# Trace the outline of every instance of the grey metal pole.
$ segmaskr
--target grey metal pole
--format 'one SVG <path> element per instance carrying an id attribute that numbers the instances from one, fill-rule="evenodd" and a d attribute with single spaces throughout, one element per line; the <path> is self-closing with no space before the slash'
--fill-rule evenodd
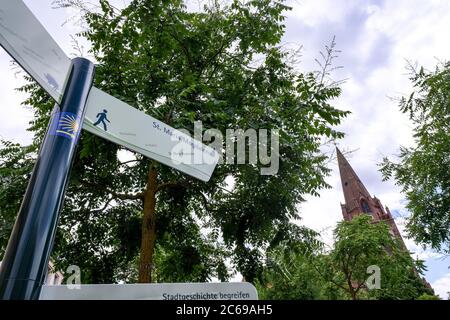
<path id="1" fill-rule="evenodd" d="M 0 270 L 0 299 L 34 300 L 38 299 L 46 277 L 49 260 L 54 240 L 65 191 L 69 178 L 70 169 L 84 118 L 86 102 L 92 85 L 95 69 L 93 63 L 83 58 L 74 58 L 72 62 L 71 72 L 62 101 L 61 106 L 56 105 L 44 140 L 12 232 Z"/>

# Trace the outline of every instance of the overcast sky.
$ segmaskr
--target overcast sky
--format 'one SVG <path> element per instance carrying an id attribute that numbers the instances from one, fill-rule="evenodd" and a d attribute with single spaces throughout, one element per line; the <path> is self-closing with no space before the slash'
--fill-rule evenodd
<path id="1" fill-rule="evenodd" d="M 342 150 L 356 150 L 347 158 L 371 194 L 376 196 L 395 213 L 398 227 L 403 231 L 404 217 L 409 214 L 405 209 L 405 201 L 398 188 L 391 182 L 383 182 L 377 166 L 384 156 L 393 156 L 398 150 L 399 145 L 412 145 L 411 124 L 399 110 L 397 103 L 390 99 L 411 93 L 411 85 L 406 74 L 406 59 L 430 69 L 441 60 L 449 59 L 450 45 L 448 34 L 450 27 L 450 1 L 444 0 L 371 0 L 338 1 L 328 0 L 293 0 L 288 2 L 294 9 L 287 14 L 285 36 L 282 42 L 291 47 L 302 46 L 302 58 L 298 68 L 303 71 L 318 69 L 313 59 L 319 57 L 319 52 L 336 35 L 337 49 L 342 51 L 335 65 L 344 67 L 333 74 L 334 80 L 346 79 L 341 97 L 334 102 L 336 106 L 352 112 L 340 128 L 347 136 L 338 143 Z M 33 114 L 19 104 L 26 97 L 14 90 L 23 83 L 21 76 L 15 76 L 10 64 L 11 58 L 0 48 L 0 137 L 24 144 L 31 142 L 32 136 L 26 129 Z M 333 189 L 322 191 L 320 198 L 310 198 L 300 208 L 303 224 L 322 232 L 324 241 L 331 244 L 331 231 L 342 218 L 340 203 L 344 201 L 336 162 L 331 162 L 333 173 L 327 180 Z M 79 29 L 71 23 L 63 24 L 73 14 L 68 10 L 51 10 L 51 0 L 34 1 L 25 0 L 25 2 L 70 57 L 74 52 L 69 38 Z M 405 238 L 405 242 L 414 255 L 425 260 L 429 270 L 425 275 L 438 294 L 445 299 L 450 288 L 450 258 L 444 259 L 438 254 L 422 248 Z"/>

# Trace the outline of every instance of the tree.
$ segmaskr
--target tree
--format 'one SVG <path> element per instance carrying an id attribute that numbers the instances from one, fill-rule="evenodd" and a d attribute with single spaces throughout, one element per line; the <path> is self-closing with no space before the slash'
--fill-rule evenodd
<path id="1" fill-rule="evenodd" d="M 321 264 L 316 266 L 317 272 L 326 280 L 345 293 L 353 300 L 364 298 L 374 299 L 415 299 L 424 293 L 433 294 L 432 290 L 428 289 L 419 275 L 423 272 L 425 266 L 419 261 L 414 261 L 410 256 L 401 246 L 398 239 L 392 236 L 389 231 L 389 227 L 384 221 L 373 223 L 371 215 L 363 214 L 348 221 L 341 221 L 334 231 L 335 240 L 334 247 L 324 258 Z M 380 278 L 379 289 L 375 278 L 369 280 L 369 276 L 377 277 L 378 270 Z"/>
<path id="2" fill-rule="evenodd" d="M 442 300 L 438 297 L 440 296 L 425 294 L 423 294 L 416 299 L 418 300 Z"/>
<path id="3" fill-rule="evenodd" d="M 397 162 L 385 158 L 381 166 L 381 171 L 385 179 L 393 178 L 402 189 L 408 202 L 407 207 L 411 213 L 406 226 L 409 236 L 418 242 L 446 253 L 450 253 L 450 136 L 450 63 L 444 63 L 431 72 L 425 71 L 422 67 L 418 72 L 411 68 L 412 73 L 411 80 L 414 85 L 414 92 L 407 98 L 403 97 L 400 102 L 400 110 L 408 115 L 414 126 L 414 135 L 415 147 L 401 147 L 399 157 Z"/>
<path id="4" fill-rule="evenodd" d="M 346 298 L 347 297 L 343 294 L 317 273 L 316 266 L 322 263 L 323 257 L 324 244 L 318 240 L 318 233 L 304 228 L 305 227 L 292 226 L 293 229 L 290 234 L 298 237 L 292 236 L 277 243 L 273 243 L 267 252 L 267 256 L 262 279 L 256 285 L 260 299 L 281 300 L 315 300 L 326 299 L 333 300 Z"/>
<path id="5" fill-rule="evenodd" d="M 418 299 L 433 295 L 432 289 L 427 288 L 420 274 L 424 268 L 420 261 L 414 261 L 407 252 L 401 249 L 399 241 L 391 236 L 388 225 L 383 222 L 373 223 L 370 216 L 365 214 L 348 221 L 340 222 L 334 231 L 335 237 L 334 248 L 327 251 L 322 243 L 317 240 L 317 233 L 310 232 L 308 238 L 304 237 L 305 232 L 301 232 L 302 237 L 282 241 L 268 250 L 268 256 L 263 279 L 257 286 L 260 298 L 265 299 L 329 299 L 333 300 L 360 299 Z M 379 270 L 379 288 L 375 278 Z"/>
<path id="6" fill-rule="evenodd" d="M 2 187 L 0 190 L 0 201 L 1 205 L 0 218 L 0 240 L 0 262 L 7 244 L 13 225 L 19 207 L 34 164 L 34 160 L 32 150 L 34 149 L 30 147 L 22 147 L 17 144 L 2 140 L 1 142 L 0 157 L 1 164 L 0 169 L 0 184 Z M 6 189 L 2 186 L 8 186 Z"/>
<path id="7" fill-rule="evenodd" d="M 205 281 L 215 276 L 224 281 L 235 271 L 241 272 L 247 281 L 254 281 L 261 276 L 264 252 L 274 238 L 288 235 L 290 220 L 299 217 L 295 207 L 308 194 L 316 194 L 319 189 L 327 186 L 324 177 L 330 172 L 326 165 L 326 156 L 318 149 L 325 138 L 333 139 L 342 138 L 343 134 L 332 129 L 347 113 L 332 107 L 328 101 L 340 95 L 338 84 L 325 81 L 334 53 L 334 43 L 328 49 L 322 73 L 299 73 L 290 66 L 279 44 L 284 31 L 283 14 L 288 8 L 283 3 L 266 0 L 241 2 L 235 1 L 223 6 L 214 3 L 200 12 L 189 12 L 181 1 L 132 0 L 122 11 L 103 0 L 97 8 L 88 8 L 81 0 L 56 1 L 61 6 L 75 6 L 81 9 L 85 30 L 80 34 L 93 45 L 90 53 L 98 63 L 94 85 L 176 128 L 192 129 L 193 120 L 201 120 L 204 128 L 215 128 L 224 133 L 226 129 L 251 128 L 278 129 L 280 138 L 279 169 L 276 175 L 260 175 L 261 164 L 230 165 L 225 163 L 218 165 L 209 183 L 194 180 L 172 169 L 132 153 L 126 161 L 121 158 L 122 148 L 83 131 L 75 158 L 52 258 L 60 270 L 76 263 L 81 269 L 84 282 L 104 283 L 122 281 Z M 17 211 L 21 192 L 12 192 L 25 185 L 12 185 L 7 182 L 29 169 L 21 164 L 3 160 L 21 156 L 18 147 L 4 152 L 0 167 L 6 174 L 0 185 L 2 219 L 11 219 L 11 214 L 3 216 L 5 206 L 11 206 L 7 212 Z M 45 132 L 53 101 L 31 81 L 23 90 L 31 95 L 24 103 L 33 107 L 36 113 L 30 129 L 36 134 L 30 155 L 34 153 Z"/>

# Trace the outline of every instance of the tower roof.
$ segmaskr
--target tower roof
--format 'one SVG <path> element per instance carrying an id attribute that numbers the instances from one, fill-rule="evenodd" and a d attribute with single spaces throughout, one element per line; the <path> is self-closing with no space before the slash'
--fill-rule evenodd
<path id="1" fill-rule="evenodd" d="M 338 164 L 340 173 L 341 180 L 345 201 L 347 205 L 352 203 L 356 199 L 363 197 L 370 200 L 370 195 L 369 193 L 353 169 L 347 160 L 338 148 L 336 146 Z"/>
<path id="2" fill-rule="evenodd" d="M 349 163 L 340 150 L 336 146 L 337 157 L 343 191 L 345 199 L 345 204 L 341 205 L 342 213 L 345 220 L 348 221 L 361 214 L 370 214 L 375 222 L 376 221 L 385 220 L 390 227 L 391 233 L 401 239 L 403 247 L 406 249 L 403 240 L 389 209 L 384 210 L 380 200 L 375 197 L 371 197 L 369 193 Z"/>

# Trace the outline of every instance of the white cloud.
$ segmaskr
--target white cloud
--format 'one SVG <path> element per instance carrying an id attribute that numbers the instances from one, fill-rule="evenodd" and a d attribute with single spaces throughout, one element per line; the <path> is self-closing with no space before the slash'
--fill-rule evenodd
<path id="1" fill-rule="evenodd" d="M 437 280 L 432 283 L 431 285 L 435 291 L 435 294 L 439 295 L 442 299 L 448 299 L 448 298 L 450 294 L 450 273 L 448 273 L 444 275 L 444 276 Z"/>
<path id="2" fill-rule="evenodd" d="M 308 1 L 297 0 L 289 2 L 289 4 L 292 8 L 291 12 L 288 13 L 288 16 L 294 15 L 299 18 L 306 25 L 314 27 L 318 24 L 325 22 L 337 23 L 345 19 L 348 11 L 346 6 L 344 6 L 337 2 L 332 0 Z M 325 7 L 328 10 L 324 10 Z"/>
<path id="3" fill-rule="evenodd" d="M 21 75 L 15 75 L 15 70 L 12 69 L 11 63 L 11 59 L 3 50 L 0 54 L 0 68 L 2 74 L 0 78 L 0 138 L 8 140 L 12 140 L 13 142 L 25 144 L 31 142 L 32 134 L 25 131 L 28 126 L 28 122 L 33 118 L 33 113 L 21 106 L 20 103 L 25 100 L 26 96 L 22 93 L 16 91 L 15 89 L 21 86 L 25 83 Z"/>
<path id="4" fill-rule="evenodd" d="M 411 146 L 413 144 L 411 124 L 406 116 L 399 111 L 398 103 L 390 99 L 409 94 L 413 90 L 406 73 L 406 59 L 432 69 L 439 59 L 449 59 L 450 45 L 448 38 L 448 21 L 450 21 L 450 1 L 440 1 L 403 0 L 395 1 L 354 1 L 338 2 L 325 0 L 291 1 L 294 10 L 288 15 L 286 42 L 300 43 L 304 45 L 303 56 L 303 68 L 310 69 L 315 65 L 311 62 L 335 34 L 337 39 L 337 46 L 342 52 L 335 65 L 343 65 L 344 69 L 335 73 L 335 79 L 349 78 L 343 86 L 343 95 L 335 102 L 336 106 L 353 112 L 339 128 L 348 135 L 339 143 L 341 148 L 358 149 L 349 160 L 357 173 L 372 195 L 376 194 L 383 204 L 394 210 L 405 213 L 405 201 L 400 189 L 391 181 L 383 182 L 377 166 L 384 156 L 391 156 L 397 154 L 399 145 Z M 307 202 L 301 205 L 302 223 L 317 230 L 330 229 L 342 218 L 340 203 L 343 199 L 336 162 L 334 162 L 332 176 L 327 180 L 334 189 L 321 191 L 321 198 L 308 197 Z M 412 240 L 404 238 L 407 246 L 418 257 L 422 259 L 436 258 L 441 255 L 415 244 Z M 401 233 L 405 236 L 404 227 L 404 218 L 396 218 Z M 328 244 L 332 242 L 331 232 L 327 231 L 322 233 Z M 437 275 L 431 269 L 427 274 Z"/>

